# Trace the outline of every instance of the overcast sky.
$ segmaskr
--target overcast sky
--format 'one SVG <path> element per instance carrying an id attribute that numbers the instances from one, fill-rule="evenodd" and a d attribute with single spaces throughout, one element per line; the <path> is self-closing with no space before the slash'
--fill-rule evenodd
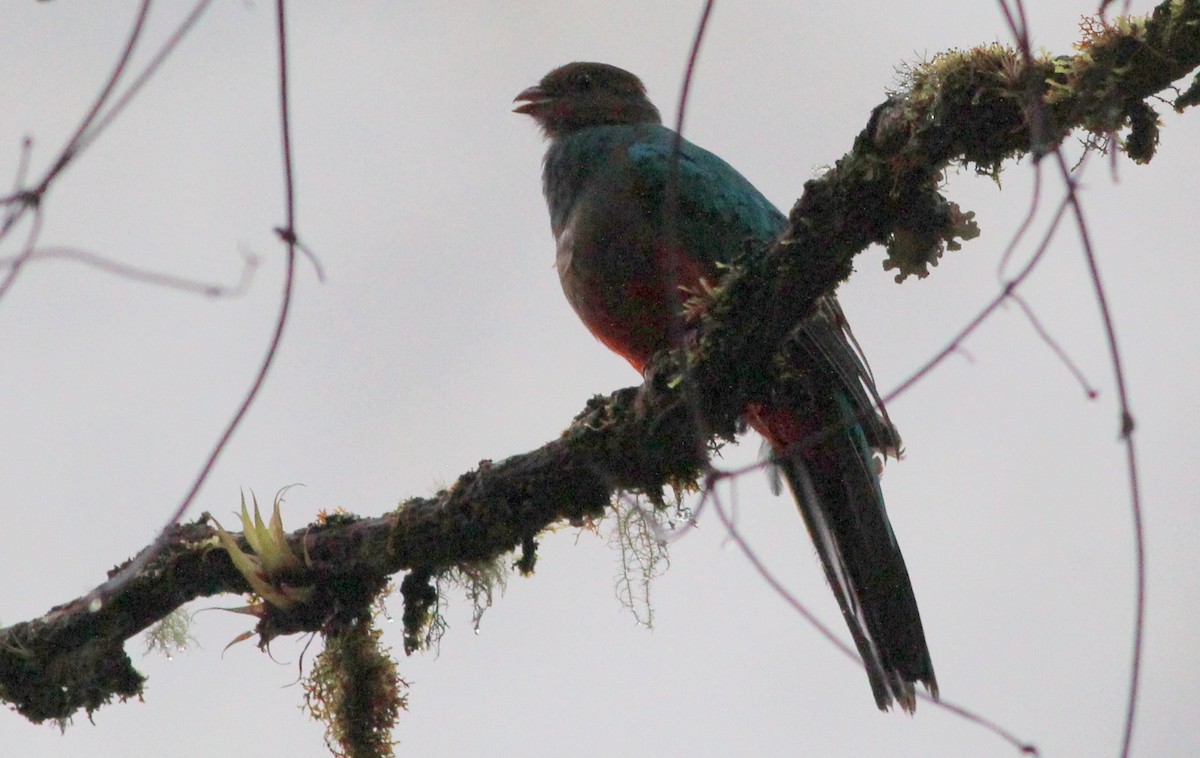
<path id="1" fill-rule="evenodd" d="M 243 487 L 265 499 L 290 483 L 284 523 L 297 529 L 324 508 L 377 516 L 408 496 L 427 495 L 478 463 L 530 450 L 557 435 L 589 398 L 639 381 L 580 326 L 560 293 L 540 186 L 541 139 L 529 119 L 510 113 L 513 95 L 568 60 L 602 60 L 636 71 L 671 120 L 700 3 L 623 2 L 293 3 L 290 14 L 299 231 L 326 268 L 325 285 L 301 264 L 292 321 L 264 393 L 222 457 L 192 512 L 231 513 Z M 272 4 L 217 2 L 149 87 L 45 197 L 42 246 L 72 246 L 183 277 L 233 284 L 248 250 L 263 261 L 245 296 L 215 300 L 120 279 L 68 261 L 32 263 L 0 304 L 1 624 L 32 618 L 87 591 L 147 541 L 179 500 L 247 387 L 265 348 L 279 298 L 283 256 L 271 230 L 283 221 Z M 994 720 L 1054 758 L 1116 754 L 1124 715 L 1133 615 L 1133 543 L 1114 382 L 1077 235 L 1064 230 L 1022 294 L 1100 394 L 1092 402 L 1015 306 L 1001 311 L 938 370 L 890 406 L 908 453 L 882 482 L 914 583 L 943 696 Z M 535 577 L 515 578 L 473 635 L 468 602 L 453 596 L 442 651 L 400 660 L 412 701 L 396 733 L 402 755 L 723 756 L 1013 756 L 1014 749 L 982 730 L 923 702 L 914 717 L 876 712 L 864 674 L 815 633 L 751 568 L 710 514 L 672 549 L 672 569 L 654 585 L 655 629 L 643 630 L 613 596 L 618 554 L 601 539 L 566 528 L 544 539 Z M 1150 166 L 1093 161 L 1085 176 L 1084 206 L 1117 323 L 1138 425 L 1150 567 L 1146 654 L 1136 754 L 1149 757 L 1200 753 L 1194 703 L 1200 702 L 1200 517 L 1198 349 L 1200 116 L 1163 107 L 1162 147 Z M 842 2 L 719 2 L 696 74 L 686 136 L 726 158 L 786 210 L 818 169 L 842 156 L 904 61 L 1007 37 L 996 2 Z M 147 682 L 144 702 L 109 706 L 65 733 L 0 712 L 0 745 L 19 756 L 322 756 L 321 727 L 303 716 L 296 671 L 305 639 L 277 639 L 271 660 L 248 643 L 221 652 L 251 621 L 213 610 L 195 617 L 196 647 L 170 661 L 128 645 Z M 996 264 L 1030 201 L 1032 167 L 1010 165 L 1002 185 L 964 173 L 949 176 L 948 194 L 976 213 L 984 235 L 947 256 L 929 279 L 897 285 L 869 250 L 839 295 L 885 391 L 933 355 L 998 289 Z M 138 3 L 24 2 L 6 7 L 0 61 L 0 182 L 12 181 L 24 135 L 34 137 L 33 175 L 43 171 L 97 94 L 123 42 Z M 736 483 L 737 524 L 763 561 L 797 597 L 844 634 L 800 518 L 756 473 Z M 1094 0 L 1030 1 L 1035 47 L 1066 54 Z M 187 10 L 185 2 L 154 10 L 136 69 Z M 729 466 L 754 460 L 757 439 L 726 452 Z M 195 603 L 191 610 L 240 605 L 234 596 Z"/>

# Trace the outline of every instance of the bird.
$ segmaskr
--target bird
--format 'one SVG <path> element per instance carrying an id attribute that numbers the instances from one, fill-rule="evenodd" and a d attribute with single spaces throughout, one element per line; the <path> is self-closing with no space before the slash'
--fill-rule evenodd
<path id="1" fill-rule="evenodd" d="M 556 267 L 565 296 L 589 332 L 643 374 L 655 353 L 680 345 L 694 323 L 687 312 L 697 293 L 712 292 L 726 267 L 751 244 L 767 245 L 785 232 L 787 218 L 733 166 L 666 127 L 640 79 L 624 69 L 604 63 L 574 62 L 556 68 L 516 96 L 514 112 L 532 117 L 548 142 L 541 176 L 556 248 Z M 885 508 L 878 474 L 884 458 L 900 456 L 901 441 L 882 404 L 874 380 L 835 296 L 831 292 L 818 299 L 813 313 L 790 336 L 785 354 L 796 379 L 786 392 L 747 407 L 741 417 L 766 440 L 772 465 L 790 488 L 865 668 L 877 707 L 886 711 L 895 703 L 912 713 L 918 682 L 936 699 L 937 685 L 911 581 Z"/>

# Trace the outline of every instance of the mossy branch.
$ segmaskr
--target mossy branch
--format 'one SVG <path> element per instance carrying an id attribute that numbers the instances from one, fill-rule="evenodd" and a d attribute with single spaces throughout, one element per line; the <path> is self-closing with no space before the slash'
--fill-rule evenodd
<path id="1" fill-rule="evenodd" d="M 956 164 L 994 175 L 1003 162 L 1027 154 L 1043 156 L 1079 127 L 1104 136 L 1129 127 L 1124 147 L 1136 161 L 1149 161 L 1158 138 L 1156 116 L 1146 100 L 1200 66 L 1200 0 L 1168 0 L 1145 19 L 1087 23 L 1076 56 L 1027 60 L 999 45 L 943 54 L 911 71 L 906 88 L 879 105 L 849 151 L 825 175 L 807 182 L 784 237 L 766 250 L 747 250 L 722 282 L 699 324 L 699 338 L 687 348 L 657 357 L 646 385 L 591 399 L 561 437 L 531 452 L 480 466 L 434 497 L 412 499 L 382 518 L 339 517 L 288 535 L 288 542 L 305 563 L 283 579 L 289 586 L 314 588 L 306 601 L 285 609 L 265 605 L 257 629 L 261 640 L 299 631 L 344 632 L 362 625 L 363 614 L 394 573 L 410 570 L 403 592 L 412 612 L 410 629 L 423 623 L 431 578 L 450 567 L 493 560 L 520 549 L 519 569 L 532 571 L 537 534 L 559 521 L 582 523 L 603 513 L 617 491 L 635 491 L 657 498 L 665 486 L 687 487 L 706 474 L 703 452 L 713 439 L 732 437 L 745 404 L 766 397 L 777 378 L 771 358 L 818 298 L 850 275 L 852 258 L 872 244 L 884 244 L 897 278 L 924 276 L 942 253 L 978 233 L 972 218 L 940 193 L 943 171 Z M 223 549 L 215 549 L 215 530 L 203 521 L 176 527 L 163 551 L 115 596 L 92 608 L 85 597 L 55 608 L 39 619 L 0 629 L 0 697 L 32 721 L 63 718 L 141 693 L 142 678 L 124 652 L 124 642 L 192 599 L 251 589 Z M 1174 101 L 1179 110 L 1198 101 L 1195 85 Z"/>

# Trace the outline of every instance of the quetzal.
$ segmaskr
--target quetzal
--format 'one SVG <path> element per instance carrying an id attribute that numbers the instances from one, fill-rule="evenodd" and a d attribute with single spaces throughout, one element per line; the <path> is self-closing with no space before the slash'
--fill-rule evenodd
<path id="1" fill-rule="evenodd" d="M 586 326 L 601 342 L 643 372 L 654 353 L 673 346 L 686 331 L 685 300 L 720 280 L 720 264 L 732 261 L 749 243 L 768 244 L 783 232 L 787 220 L 748 180 L 717 156 L 686 141 L 665 126 L 637 76 L 608 64 L 577 62 L 559 67 L 517 96 L 515 111 L 533 117 L 549 140 L 543 171 L 544 192 L 557 245 L 557 268 L 565 295 Z M 914 682 L 921 682 L 936 696 L 936 682 L 908 572 L 884 507 L 877 472 L 881 456 L 899 456 L 900 440 L 885 411 L 837 300 L 831 293 L 821 298 L 814 313 L 791 337 L 784 353 L 794 364 L 797 384 L 781 396 L 747 408 L 742 416 L 771 446 L 773 461 L 790 486 L 865 667 L 878 707 L 886 710 L 894 700 L 907 710 L 915 708 Z"/>

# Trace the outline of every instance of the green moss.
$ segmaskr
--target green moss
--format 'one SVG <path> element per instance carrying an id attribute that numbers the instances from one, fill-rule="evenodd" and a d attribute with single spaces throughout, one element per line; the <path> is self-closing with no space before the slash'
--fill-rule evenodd
<path id="1" fill-rule="evenodd" d="M 385 758 L 394 755 L 392 733 L 401 711 L 407 709 L 408 682 L 399 677 L 390 650 L 381 644 L 381 631 L 371 623 L 370 615 L 365 615 L 352 624 L 326 636 L 325 645 L 304 685 L 306 706 L 311 716 L 326 724 L 326 744 L 337 758 Z"/>

